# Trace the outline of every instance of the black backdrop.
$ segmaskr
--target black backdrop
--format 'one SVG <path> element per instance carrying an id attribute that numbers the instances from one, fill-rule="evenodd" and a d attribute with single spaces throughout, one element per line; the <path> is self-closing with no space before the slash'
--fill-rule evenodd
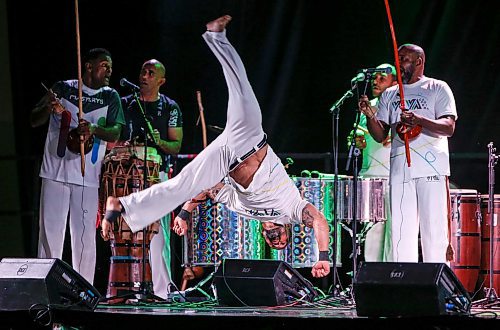
<path id="1" fill-rule="evenodd" d="M 332 129 L 330 107 L 350 87 L 350 80 L 358 69 L 372 67 L 384 62 L 393 62 L 392 44 L 383 0 L 362 1 L 262 0 L 156 0 L 124 1 L 80 0 L 80 27 L 82 52 L 94 47 L 107 47 L 113 54 L 113 76 L 110 84 L 121 93 L 127 93 L 117 85 L 122 76 L 136 83 L 140 66 L 146 59 L 156 58 L 164 63 L 167 69 L 167 85 L 161 90 L 177 101 L 183 110 L 185 135 L 181 153 L 199 152 L 201 148 L 201 129 L 195 126 L 198 112 L 194 91 L 201 90 L 208 124 L 224 126 L 227 91 L 220 67 L 201 37 L 206 22 L 226 13 L 234 18 L 228 29 L 228 36 L 242 57 L 262 108 L 265 130 L 274 149 L 279 153 L 320 153 L 332 151 Z M 487 142 L 498 143 L 499 121 L 497 117 L 497 99 L 500 88 L 499 72 L 500 60 L 500 7 L 497 1 L 417 0 L 392 0 L 391 5 L 398 43 L 419 43 L 427 52 L 426 75 L 446 81 L 454 91 L 459 115 L 455 134 L 450 140 L 450 151 L 452 155 L 452 181 L 463 188 L 487 191 Z M 29 112 L 44 92 L 39 82 L 50 85 L 58 80 L 77 78 L 74 1 L 62 0 L 30 2 L 7 0 L 8 22 L 17 156 L 38 158 L 42 154 L 46 128 L 30 129 L 28 121 Z M 24 209 L 34 209 L 33 195 L 37 182 L 32 164 L 20 166 L 20 181 L 21 191 Z M 343 142 L 354 119 L 355 99 L 350 99 L 341 110 L 340 135 Z M 325 170 L 312 163 L 305 163 L 291 169 L 291 173 L 299 173 L 303 168 Z M 346 143 L 340 142 L 340 152 L 346 153 Z M 339 162 L 342 173 L 345 162 Z"/>
<path id="2" fill-rule="evenodd" d="M 80 27 L 82 52 L 93 47 L 106 47 L 113 53 L 114 69 L 111 85 L 124 93 L 117 83 L 122 76 L 136 82 L 141 63 L 146 59 L 156 58 L 165 63 L 167 70 L 167 85 L 162 91 L 180 103 L 185 119 L 185 138 L 181 153 L 198 152 L 201 147 L 200 129 L 195 126 L 197 115 L 195 90 L 201 90 L 208 124 L 224 126 L 227 92 L 220 67 L 200 38 L 205 22 L 224 13 L 230 13 L 234 18 L 228 30 L 228 36 L 241 55 L 262 108 L 265 128 L 269 135 L 271 144 L 279 152 L 331 152 L 331 119 L 328 108 L 349 88 L 349 81 L 358 69 L 393 61 L 392 45 L 383 0 L 369 1 L 243 1 L 148 0 L 123 2 L 80 0 Z M 390 2 L 399 43 L 410 42 L 420 44 L 427 52 L 426 75 L 447 81 L 455 94 L 459 116 L 455 135 L 450 140 L 450 152 L 459 158 L 453 165 L 452 180 L 461 186 L 486 191 L 487 176 L 469 176 L 471 170 L 462 157 L 485 157 L 487 142 L 497 141 L 499 122 L 496 116 L 496 97 L 499 93 L 500 5 L 486 1 L 424 1 L 404 0 Z M 46 127 L 30 130 L 27 119 L 30 111 L 43 92 L 40 82 L 50 84 L 61 79 L 75 78 L 77 73 L 74 10 L 73 1 L 57 0 L 31 3 L 8 1 L 8 10 L 17 150 L 20 155 L 41 155 Z M 351 99 L 342 109 L 340 136 L 344 139 L 354 118 L 355 101 Z M 345 143 L 341 143 L 341 152 L 346 152 Z M 481 168 L 487 168 L 484 160 Z"/>

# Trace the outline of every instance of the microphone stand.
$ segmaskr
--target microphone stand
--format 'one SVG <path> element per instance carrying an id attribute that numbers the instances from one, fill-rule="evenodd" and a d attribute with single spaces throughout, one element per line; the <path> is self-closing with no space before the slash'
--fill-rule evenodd
<path id="1" fill-rule="evenodd" d="M 357 257 L 360 253 L 358 241 L 357 215 L 358 189 L 358 160 L 361 153 L 360 149 L 356 145 L 356 139 L 355 141 L 357 127 L 358 127 L 360 119 L 360 115 L 361 114 L 357 113 L 356 118 L 356 123 L 352 132 L 350 145 L 346 167 L 346 173 L 349 169 L 353 154 L 354 156 L 353 176 L 352 185 L 352 221 L 351 225 L 352 233 L 352 259 L 353 265 L 352 280 L 351 284 L 353 284 L 355 278 L 357 273 Z"/>
<path id="2" fill-rule="evenodd" d="M 485 307 L 492 307 L 500 304 L 499 298 L 494 287 L 494 276 L 495 272 L 494 265 L 494 220 L 495 216 L 494 211 L 494 203 L 495 167 L 500 156 L 495 154 L 496 149 L 493 145 L 493 141 L 488 144 L 488 197 L 487 214 L 489 215 L 490 225 L 489 250 L 489 287 L 485 288 L 485 298 L 474 303 L 475 305 L 479 304 Z"/>
<path id="3" fill-rule="evenodd" d="M 148 135 L 156 145 L 156 141 L 154 140 L 153 129 L 150 121 L 147 117 L 144 109 L 141 104 L 138 91 L 137 89 L 134 89 L 134 98 L 142 115 L 146 127 L 144 127 L 144 143 L 143 176 L 144 185 L 143 186 L 143 190 L 149 188 L 148 177 L 148 173 L 149 169 L 148 162 Z M 139 301 L 146 302 L 152 300 L 161 301 L 165 301 L 164 299 L 158 296 L 154 295 L 151 291 L 152 281 L 150 286 L 147 285 L 145 280 L 146 268 L 146 244 L 147 226 L 142 229 L 142 275 L 142 279 L 139 292 L 136 296 Z"/>
<path id="4" fill-rule="evenodd" d="M 355 125 L 351 135 L 350 145 L 346 167 L 346 173 L 349 169 L 353 154 L 354 156 L 353 178 L 352 183 L 352 221 L 351 225 L 352 229 L 352 256 L 353 268 L 351 282 L 352 288 L 357 274 L 358 256 L 360 253 L 360 249 L 358 237 L 357 219 L 358 193 L 358 160 L 361 153 L 360 149 L 356 145 L 356 132 L 358 128 L 361 116 L 357 110 Z M 371 80 L 371 73 L 366 72 L 365 82 L 362 95 L 366 95 L 369 83 Z M 352 84 L 357 87 L 357 82 Z M 355 293 L 351 290 L 352 295 Z"/>
<path id="5" fill-rule="evenodd" d="M 353 85 L 341 98 L 334 103 L 330 110 L 332 117 L 332 125 L 333 129 L 332 132 L 333 144 L 334 180 L 333 207 L 333 248 L 332 246 L 333 254 L 333 261 L 332 274 L 333 278 L 332 285 L 332 296 L 337 297 L 341 295 L 337 287 L 337 280 L 338 276 L 337 265 L 337 243 L 338 227 L 337 229 L 338 221 L 337 209 L 338 181 L 338 150 L 339 128 L 339 120 L 340 108 L 346 99 L 351 97 L 354 95 L 352 91 L 354 87 Z"/>

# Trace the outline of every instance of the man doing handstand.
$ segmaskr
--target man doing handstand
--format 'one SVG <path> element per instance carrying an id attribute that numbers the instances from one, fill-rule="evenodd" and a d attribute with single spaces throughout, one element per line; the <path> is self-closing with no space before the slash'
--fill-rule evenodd
<path id="1" fill-rule="evenodd" d="M 302 223 L 307 226 L 313 228 L 320 252 L 319 259 L 312 269 L 312 276 L 317 277 L 326 276 L 330 271 L 328 256 L 329 240 L 329 227 L 323 214 L 301 197 L 297 188 L 286 172 L 279 158 L 266 141 L 266 135 L 262 128 L 262 114 L 257 100 L 248 79 L 241 59 L 226 37 L 225 27 L 231 20 L 231 16 L 225 15 L 207 24 L 207 31 L 202 36 L 222 66 L 229 92 L 227 119 L 224 131 L 176 176 L 170 180 L 121 198 L 108 197 L 106 208 L 107 214 L 102 224 L 103 237 L 108 238 L 112 222 L 121 214 L 133 232 L 142 229 L 183 203 L 194 198 L 204 198 L 210 193 L 216 202 L 222 202 L 230 209 L 236 212 L 263 222 L 263 232 L 267 242 L 271 247 L 281 249 L 287 245 L 289 238 L 285 225 L 292 223 Z M 187 233 L 186 213 L 191 211 L 196 203 L 187 202 L 174 221 L 174 230 L 179 236 Z"/>

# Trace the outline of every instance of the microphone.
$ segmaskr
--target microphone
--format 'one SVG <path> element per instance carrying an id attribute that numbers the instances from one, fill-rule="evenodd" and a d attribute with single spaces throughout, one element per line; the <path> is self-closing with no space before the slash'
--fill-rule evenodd
<path id="1" fill-rule="evenodd" d="M 357 75 L 353 78 L 351 80 L 352 83 L 364 81 L 367 77 L 377 73 L 382 73 L 389 74 L 393 73 L 390 67 L 386 67 L 384 68 L 368 68 L 359 70 Z"/>
<path id="2" fill-rule="evenodd" d="M 365 74 L 360 72 L 361 73 L 358 73 L 355 77 L 351 79 L 351 83 L 353 83 L 360 82 L 365 80 Z"/>
<path id="3" fill-rule="evenodd" d="M 120 81 L 120 86 L 125 87 L 127 87 L 131 89 L 136 91 L 140 90 L 140 87 L 130 82 L 125 78 L 122 78 Z"/>

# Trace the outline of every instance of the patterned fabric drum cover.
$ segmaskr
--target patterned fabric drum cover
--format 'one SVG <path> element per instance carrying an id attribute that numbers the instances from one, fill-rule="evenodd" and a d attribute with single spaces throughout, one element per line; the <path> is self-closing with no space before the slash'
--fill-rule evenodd
<path id="1" fill-rule="evenodd" d="M 277 250 L 271 249 L 271 259 L 278 260 L 286 261 L 295 268 L 311 267 L 317 262 L 319 254 L 317 242 L 314 236 L 314 230 L 301 224 L 294 224 L 292 227 L 292 240 L 290 245 L 286 248 L 282 250 Z M 304 178 L 296 177 L 292 178 L 300 192 L 301 196 L 315 206 L 319 211 L 323 213 L 329 225 L 330 233 L 330 239 L 333 239 L 333 179 Z M 341 235 L 340 223 L 337 226 L 337 266 L 341 266 L 340 233 Z M 333 265 L 333 249 L 330 243 L 329 250 L 330 264 Z"/>
<path id="2" fill-rule="evenodd" d="M 210 266 L 220 264 L 223 258 L 256 259 L 264 259 L 265 241 L 261 234 L 262 228 L 260 221 L 243 217 L 228 209 L 224 204 L 208 201 L 201 204 L 193 211 L 192 218 L 192 228 L 188 228 L 187 241 L 184 251 L 184 266 Z"/>

